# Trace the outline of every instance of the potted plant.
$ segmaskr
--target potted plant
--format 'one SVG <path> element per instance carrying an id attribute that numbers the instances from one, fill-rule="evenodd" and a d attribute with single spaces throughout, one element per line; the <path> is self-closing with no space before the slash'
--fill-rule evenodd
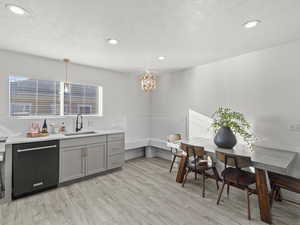
<path id="1" fill-rule="evenodd" d="M 251 141 L 253 140 L 253 136 L 250 131 L 250 125 L 248 121 L 247 121 L 242 113 L 232 111 L 231 109 L 227 108 L 220 107 L 212 116 L 213 120 L 212 127 L 216 134 L 214 140 L 215 143 L 218 147 L 223 148 L 231 149 L 235 146 L 237 142 L 236 138 L 236 134 L 240 135 L 247 144 L 251 146 Z"/>

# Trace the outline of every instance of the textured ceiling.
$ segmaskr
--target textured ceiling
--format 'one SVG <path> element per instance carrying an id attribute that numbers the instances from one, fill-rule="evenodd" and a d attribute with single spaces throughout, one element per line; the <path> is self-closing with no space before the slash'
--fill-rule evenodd
<path id="1" fill-rule="evenodd" d="M 300 38 L 300 0 L 89 0 L 83 1 L 75 0 L 32 0 L 6 1 L 0 0 L 0 48 L 58 59 L 68 58 L 77 63 L 123 71 L 137 71 L 146 69 L 163 70 L 171 70 L 184 68 L 209 62 L 215 60 L 273 46 L 285 42 Z M 3 7 L 5 3 L 15 3 L 31 11 L 31 16 L 25 17 L 16 16 Z M 245 29 L 242 25 L 246 20 L 258 19 L 263 22 L 254 29 Z M 119 44 L 115 46 L 106 44 L 106 38 L 115 38 L 119 40 Z M 166 56 L 166 61 L 160 61 L 156 58 L 161 55 Z"/>

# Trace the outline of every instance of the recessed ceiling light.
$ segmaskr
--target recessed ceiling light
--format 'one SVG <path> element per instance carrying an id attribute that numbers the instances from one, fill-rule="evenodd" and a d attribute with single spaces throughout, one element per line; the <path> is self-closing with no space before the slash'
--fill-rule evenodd
<path id="1" fill-rule="evenodd" d="M 23 16 L 28 15 L 29 15 L 29 12 L 25 9 L 19 6 L 11 4 L 6 4 L 5 7 L 13 13 L 17 15 Z"/>
<path id="2" fill-rule="evenodd" d="M 253 28 L 255 27 L 260 23 L 262 22 L 259 20 L 251 20 L 253 21 L 248 21 L 242 25 L 246 28 Z"/>
<path id="3" fill-rule="evenodd" d="M 114 39 L 109 39 L 111 38 L 107 39 L 107 42 L 112 45 L 117 45 L 118 44 L 118 40 Z"/>
<path id="4" fill-rule="evenodd" d="M 160 56 L 159 55 L 158 60 L 162 61 L 165 60 L 165 56 Z"/>

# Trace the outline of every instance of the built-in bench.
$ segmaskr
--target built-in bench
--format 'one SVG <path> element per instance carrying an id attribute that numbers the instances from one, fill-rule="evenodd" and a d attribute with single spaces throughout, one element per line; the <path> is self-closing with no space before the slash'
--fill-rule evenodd
<path id="1" fill-rule="evenodd" d="M 168 146 L 167 148 L 167 143 L 165 140 L 150 138 L 146 138 L 144 139 L 143 139 L 126 140 L 125 147 L 125 159 L 128 160 L 134 158 L 145 156 L 146 157 L 158 157 L 166 159 L 171 160 L 171 154 L 170 150 L 171 150 Z"/>

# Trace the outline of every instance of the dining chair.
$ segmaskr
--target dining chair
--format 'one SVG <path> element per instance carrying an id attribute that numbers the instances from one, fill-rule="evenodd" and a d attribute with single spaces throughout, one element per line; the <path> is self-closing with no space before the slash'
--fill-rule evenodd
<path id="1" fill-rule="evenodd" d="M 202 176 L 203 187 L 202 190 L 202 197 L 205 197 L 205 188 L 206 178 L 208 177 L 212 178 L 216 180 L 217 189 L 219 189 L 218 181 L 220 180 L 217 170 L 215 166 L 215 163 L 213 161 L 209 166 L 208 160 L 205 159 L 206 155 L 203 147 L 193 146 L 194 145 L 181 144 L 181 148 L 185 153 L 186 151 L 186 159 L 185 167 L 187 170 L 182 183 L 182 187 L 184 187 L 185 183 L 190 172 L 194 172 L 195 178 L 196 181 L 197 179 L 197 174 L 201 174 Z M 212 175 L 206 172 L 210 170 L 214 171 Z"/>
<path id="2" fill-rule="evenodd" d="M 251 167 L 252 163 L 250 157 L 246 157 L 236 156 L 229 153 L 220 152 L 216 152 L 217 159 L 225 164 L 225 169 L 221 172 L 223 183 L 218 195 L 217 205 L 219 205 L 225 185 L 227 185 L 227 194 L 229 197 L 229 187 L 232 186 L 239 189 L 244 190 L 247 203 L 247 209 L 248 219 L 251 220 L 250 199 L 249 200 L 250 195 L 256 193 L 256 189 L 251 187 L 250 186 L 256 183 L 256 179 L 255 174 L 245 170 L 247 168 Z"/>
<path id="3" fill-rule="evenodd" d="M 174 163 L 177 157 L 180 158 L 184 157 L 185 156 L 184 152 L 180 149 L 180 145 L 179 141 L 181 140 L 181 135 L 179 134 L 172 134 L 168 136 L 167 139 L 168 144 L 167 144 L 171 149 L 172 157 L 173 157 L 171 165 L 169 171 L 171 174 L 173 167 Z"/>

